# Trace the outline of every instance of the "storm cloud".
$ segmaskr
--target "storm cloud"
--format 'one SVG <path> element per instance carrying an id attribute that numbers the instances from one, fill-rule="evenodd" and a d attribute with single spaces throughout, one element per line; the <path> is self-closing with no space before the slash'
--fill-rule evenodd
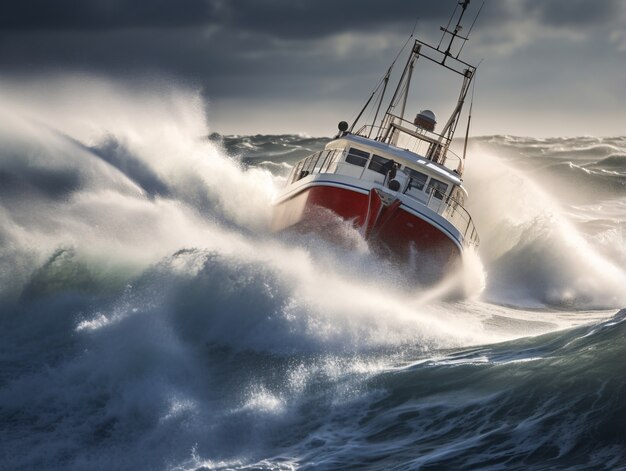
<path id="1" fill-rule="evenodd" d="M 457 1 L 351 0 L 338 2 L 329 0 L 159 0 L 148 2 L 133 0 L 27 0 L 3 3 L 0 7 L 0 78 L 63 72 L 85 72 L 137 81 L 138 77 L 167 77 L 202 89 L 215 110 L 226 110 L 225 118 L 246 100 L 257 108 L 279 103 L 287 109 L 327 100 L 353 107 L 365 96 L 396 54 L 416 24 L 418 33 L 437 43 L 440 26 L 446 24 Z M 549 89 L 555 90 L 554 106 L 562 107 L 571 101 L 570 88 L 567 97 L 560 96 L 545 77 L 553 77 L 555 81 L 574 79 L 576 89 L 585 80 L 591 86 L 580 93 L 591 93 L 591 88 L 607 87 L 620 95 L 619 81 L 625 82 L 626 8 L 623 1 L 547 0 L 487 0 L 473 32 L 467 52 L 473 63 L 485 58 L 478 79 L 496 95 L 486 100 L 501 103 L 508 96 L 511 106 L 520 106 L 517 95 L 531 92 L 534 86 L 543 86 L 535 94 L 542 102 Z M 481 3 L 472 0 L 464 24 L 471 24 Z M 228 120 L 212 117 L 223 129 L 228 132 Z M 598 77 L 590 69 L 602 69 L 604 76 Z M 607 97 L 586 100 L 603 104 Z"/>
<path id="2" fill-rule="evenodd" d="M 412 23 L 416 20 L 440 20 L 449 17 L 455 2 L 427 1 L 407 2 L 403 0 L 350 0 L 339 2 L 332 0 L 155 0 L 148 2 L 137 0 L 23 0 L 19 2 L 4 2 L 0 9 L 0 27 L 1 31 L 46 31 L 109 30 L 151 28 L 163 29 L 218 26 L 266 34 L 273 37 L 304 38 L 318 37 L 348 30 L 362 31 Z M 516 13 L 525 12 L 548 25 L 571 26 L 582 26 L 609 20 L 623 13 L 622 2 L 618 0 L 605 0 L 601 2 L 590 2 L 585 0 L 502 0 L 489 2 L 483 18 L 495 21 L 512 18 Z"/>

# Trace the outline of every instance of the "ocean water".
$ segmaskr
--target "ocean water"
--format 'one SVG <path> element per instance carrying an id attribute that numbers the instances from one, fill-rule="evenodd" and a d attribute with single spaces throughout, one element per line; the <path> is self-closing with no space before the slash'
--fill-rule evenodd
<path id="1" fill-rule="evenodd" d="M 408 284 L 399 269 L 373 255 L 356 230 L 336 220 L 331 235 L 269 233 L 270 203 L 295 161 L 322 147 L 328 139 L 296 135 L 221 136 L 210 131 L 211 114 L 197 93 L 169 87 L 138 89 L 81 78 L 46 83 L 45 93 L 35 84 L 4 84 L 0 97 L 0 465 L 2 470 L 140 470 L 443 469 L 626 469 L 626 163 L 626 137 L 540 139 L 505 136 L 472 138 L 465 179 L 482 245 L 459 274 L 429 290 Z M 461 299 L 448 296 L 460 286 L 466 294 Z"/>

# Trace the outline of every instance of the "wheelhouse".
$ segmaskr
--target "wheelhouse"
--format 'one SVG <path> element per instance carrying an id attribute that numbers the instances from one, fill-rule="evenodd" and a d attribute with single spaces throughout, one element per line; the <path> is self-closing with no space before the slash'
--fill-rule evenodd
<path id="1" fill-rule="evenodd" d="M 303 179 L 319 178 L 325 174 L 329 174 L 346 177 L 359 181 L 364 188 L 379 187 L 403 196 L 407 203 L 425 205 L 451 222 L 465 236 L 467 244 L 474 245 L 478 243 L 478 238 L 469 214 L 463 208 L 467 195 L 457 171 L 410 151 L 355 135 L 346 135 L 329 143 L 324 150 L 315 153 L 297 163 L 288 178 L 288 185 L 292 185 Z M 449 149 L 446 154 L 454 155 Z"/>

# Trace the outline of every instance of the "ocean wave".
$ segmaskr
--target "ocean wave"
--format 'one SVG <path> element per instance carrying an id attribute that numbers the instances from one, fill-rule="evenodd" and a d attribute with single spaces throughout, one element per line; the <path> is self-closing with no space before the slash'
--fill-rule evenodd
<path id="1" fill-rule="evenodd" d="M 4 113 L 0 141 L 0 417 L 0 467 L 10 469 L 228 469 L 445 468 L 472 469 L 615 468 L 624 465 L 624 381 L 620 361 L 624 356 L 625 314 L 590 309 L 624 307 L 624 278 L 618 221 L 625 219 L 620 196 L 568 207 L 571 200 L 515 165 L 545 154 L 574 182 L 619 169 L 624 139 L 537 139 L 506 137 L 476 139 L 466 177 L 473 215 L 484 242 L 470 278 L 486 273 L 487 287 L 472 298 L 450 302 L 438 291 L 415 288 L 396 267 L 372 254 L 360 234 L 348 222 L 325 220 L 327 235 L 269 232 L 270 200 L 295 154 L 321 149 L 326 140 L 299 136 L 211 136 L 197 95 L 178 91 L 130 91 L 102 82 L 76 87 L 71 80 L 45 83 L 50 102 L 27 93 Z M 568 216 L 575 211 L 583 219 L 590 213 L 606 227 L 590 235 Z M 604 154 L 588 161 L 552 151 L 559 146 Z M 602 244 L 612 245 L 616 255 L 607 257 Z M 502 156 L 515 146 L 515 156 Z"/>
<path id="2" fill-rule="evenodd" d="M 594 164 L 602 168 L 601 162 L 605 159 L 615 155 L 623 155 L 626 150 L 626 137 L 602 137 L 544 138 L 523 138 L 512 136 L 473 137 L 472 142 L 480 143 L 484 148 L 488 147 L 503 158 L 510 160 L 518 164 L 538 168 L 542 168 L 546 165 L 562 163 L 565 159 L 580 165 Z M 607 164 L 609 169 L 616 164 L 608 159 Z"/>
<path id="3" fill-rule="evenodd" d="M 0 381 L 1 419 L 11 432 L 1 446 L 16 451 L 10 457 L 11 467 L 60 469 L 102 466 L 179 469 L 252 469 L 275 466 L 319 467 L 364 466 L 375 460 L 381 465 L 467 467 L 498 463 L 539 469 L 546 464 L 573 464 L 585 456 L 589 466 L 609 466 L 624 458 L 619 417 L 623 414 L 620 391 L 625 387 L 618 360 L 622 357 L 626 310 L 605 320 L 577 328 L 495 344 L 459 348 L 441 338 L 433 344 L 432 322 L 450 314 L 455 305 L 443 305 L 433 315 L 415 313 L 413 323 L 387 315 L 376 319 L 362 316 L 362 307 L 346 317 L 289 300 L 299 295 L 291 279 L 265 264 L 193 249 L 175 252 L 108 294 L 79 285 L 51 286 L 25 297 L 2 315 L 3 361 L 8 362 Z M 456 313 L 443 324 L 457 331 L 465 331 L 469 325 Z M 75 255 L 65 250 L 51 264 L 65 263 Z M 75 269 L 69 279 L 89 279 Z M 589 430 L 594 430 L 594 441 L 587 441 Z"/>
<path id="4" fill-rule="evenodd" d="M 603 159 L 588 165 L 597 168 L 605 170 L 610 169 L 614 169 L 618 171 L 626 173 L 626 154 L 611 154 Z"/>
<path id="5" fill-rule="evenodd" d="M 395 462 L 410 467 L 520 469 L 543 469 L 547 467 L 582 469 L 619 466 L 626 457 L 621 438 L 624 428 L 620 420 L 626 411 L 618 398 L 626 385 L 616 366 L 620 355 L 624 355 L 623 344 L 614 340 L 624 335 L 626 311 L 622 311 L 613 318 L 597 325 L 491 347 L 455 353 L 453 361 L 421 362 L 399 371 L 381 373 L 370 380 L 371 387 L 386 391 L 385 396 L 374 401 L 352 421 L 348 421 L 341 438 L 326 436 L 328 451 L 313 450 L 305 456 L 305 461 L 324 455 L 323 467 L 352 466 L 374 461 L 381 470 Z M 511 352 L 527 357 L 533 361 L 510 361 Z M 351 436 L 349 450 L 336 445 Z M 593 348 L 594 354 L 583 354 Z M 595 438 L 589 441 L 590 432 Z"/>
<path id="6" fill-rule="evenodd" d="M 254 164 L 260 159 L 269 159 L 278 163 L 286 162 L 293 163 L 322 148 L 328 142 L 328 138 L 308 137 L 288 134 L 282 135 L 224 136 L 214 133 L 210 135 L 211 140 L 220 144 L 228 154 L 239 157 L 245 164 Z"/>
<path id="7" fill-rule="evenodd" d="M 622 196 L 626 190 L 626 167 L 622 168 L 614 165 L 606 165 L 595 163 L 580 165 L 570 161 L 564 161 L 545 166 L 535 172 L 544 182 L 550 178 L 556 181 L 563 182 L 569 188 L 578 192 L 579 198 L 582 193 L 592 194 L 596 198 L 601 197 Z"/>
<path id="8" fill-rule="evenodd" d="M 626 304 L 622 287 L 626 284 L 626 274 L 619 262 L 625 255 L 622 244 L 613 247 L 612 253 L 618 252 L 617 256 L 607 257 L 605 248 L 595 237 L 595 228 L 585 234 L 583 224 L 570 218 L 567 205 L 577 203 L 580 199 L 572 200 L 567 196 L 572 192 L 582 193 L 583 185 L 572 178 L 563 178 L 564 182 L 574 182 L 572 189 L 561 190 L 554 182 L 550 185 L 536 178 L 537 172 L 531 169 L 521 169 L 493 154 L 492 150 L 477 146 L 471 150 L 482 155 L 465 173 L 470 196 L 469 207 L 481 236 L 480 254 L 487 273 L 486 295 L 493 301 L 524 306 L 546 306 L 581 309 L 592 308 L 616 308 Z M 589 209 L 585 221 L 603 220 L 603 214 Z M 559 166 L 566 171 L 589 177 L 584 171 L 563 163 Z M 623 191 L 608 194 L 607 207 L 619 209 L 608 202 L 623 195 Z"/>

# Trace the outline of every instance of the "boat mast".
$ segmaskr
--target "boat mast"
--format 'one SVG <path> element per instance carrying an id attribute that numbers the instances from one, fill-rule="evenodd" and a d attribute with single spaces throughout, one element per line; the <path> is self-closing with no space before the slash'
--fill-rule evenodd
<path id="1" fill-rule="evenodd" d="M 472 78 L 475 71 L 469 68 L 464 70 L 464 77 L 463 82 L 458 100 L 452 114 L 440 134 L 440 137 L 437 146 L 431 146 L 426 157 L 434 161 L 442 164 L 445 163 L 446 154 L 455 132 L 459 119 Z"/>
<path id="2" fill-rule="evenodd" d="M 462 76 L 463 80 L 457 103 L 442 130 L 432 138 L 426 139 L 431 145 L 426 153 L 426 157 L 440 164 L 445 163 L 446 154 L 453 138 L 467 94 L 475 72 L 475 67 L 459 59 L 460 51 L 469 37 L 461 35 L 462 28 L 461 23 L 470 0 L 460 0 L 446 27 L 440 27 L 443 34 L 439 43 L 436 47 L 416 39 L 392 98 L 382 119 L 376 139 L 389 143 L 396 143 L 396 130 L 406 131 L 405 113 L 414 66 L 418 58 L 422 57 Z M 457 38 L 464 42 L 455 56 L 452 51 Z M 449 28 L 457 13 L 459 5 L 461 10 L 453 29 Z M 450 40 L 442 46 L 446 35 L 450 35 Z M 399 114 L 393 111 L 400 105 Z"/>
<path id="3" fill-rule="evenodd" d="M 450 41 L 446 50 L 444 54 L 444 58 L 442 64 L 443 65 L 447 57 L 451 55 L 450 52 L 453 43 L 456 38 L 461 36 L 457 35 L 462 28 L 460 24 L 467 8 L 471 0 L 463 0 L 458 2 L 461 7 L 461 12 L 456 24 L 454 31 L 449 31 L 447 27 L 445 28 L 441 27 L 441 29 L 444 33 L 449 33 L 451 36 Z M 462 39 L 467 40 L 467 37 Z"/>
<path id="4" fill-rule="evenodd" d="M 382 90 L 380 99 L 378 102 L 377 108 L 373 119 L 372 123 L 375 123 L 377 119 L 380 110 L 384 97 L 388 84 L 393 65 L 389 67 L 388 71 L 383 80 L 384 80 L 384 85 Z M 370 138 L 374 127 L 372 125 L 368 134 L 368 138 Z"/>
<path id="5" fill-rule="evenodd" d="M 348 131 L 348 133 L 352 133 L 354 128 L 361 117 L 380 88 L 383 84 L 383 88 L 378 99 L 378 103 L 376 111 L 368 137 L 370 137 L 373 128 L 384 99 L 390 76 L 394 66 L 406 46 L 414 35 L 416 25 L 414 26 L 413 31 L 404 44 L 392 62 L 383 78 L 374 89 L 371 95 L 353 122 Z M 395 99 L 395 95 L 392 101 Z"/>
<path id="6" fill-rule="evenodd" d="M 409 92 L 410 84 L 416 60 L 417 60 L 417 56 L 414 56 L 413 60 L 410 61 L 407 79 L 406 86 L 405 85 L 402 101 L 402 105 L 400 114 L 400 118 L 404 120 L 406 105 L 407 101 Z"/>
<path id="7" fill-rule="evenodd" d="M 376 137 L 384 142 L 388 139 L 392 123 L 395 117 L 392 112 L 402 99 L 402 105 L 400 118 L 403 119 L 409 92 L 413 69 L 421 48 L 421 45 L 416 41 L 412 50 L 395 90 L 381 123 L 379 135 Z"/>
<path id="8" fill-rule="evenodd" d="M 473 102 L 474 94 L 474 89 L 472 89 L 472 94 L 467 122 L 467 124 L 464 143 L 463 154 L 461 165 L 463 165 L 465 161 L 468 141 L 469 137 L 469 133 L 472 115 Z M 459 174 L 462 174 L 462 169 L 463 168 L 459 169 Z"/>
<path id="9" fill-rule="evenodd" d="M 462 72 L 463 78 L 464 76 L 458 101 L 448 121 L 440 134 L 440 138 L 437 146 L 431 146 L 426 157 L 438 163 L 444 164 L 446 159 L 448 149 L 450 145 L 455 132 L 468 90 L 474 75 L 475 67 L 469 66 Z M 463 46 L 468 39 L 468 35 L 464 37 L 459 34 L 462 29 L 461 22 L 470 0 L 461 0 L 458 5 L 461 6 L 461 11 L 454 30 L 450 30 L 447 28 L 441 27 L 444 36 L 450 34 L 450 40 L 446 49 L 443 53 L 443 58 L 440 65 L 445 66 L 446 60 L 452 56 L 451 51 L 452 46 L 456 38 L 462 39 L 463 43 L 458 53 L 454 59 L 458 61 L 458 56 Z M 476 20 L 472 23 L 472 29 Z M 439 46 L 436 50 L 440 51 Z M 458 70 L 457 73 L 462 73 Z"/>

